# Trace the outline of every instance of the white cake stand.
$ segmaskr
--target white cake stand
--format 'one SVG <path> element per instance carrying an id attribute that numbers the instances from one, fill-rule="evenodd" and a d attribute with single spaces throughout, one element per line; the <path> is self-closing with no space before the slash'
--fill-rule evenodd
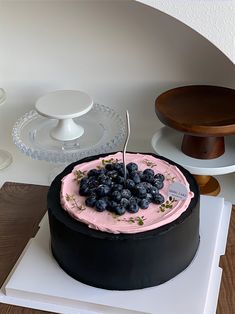
<path id="1" fill-rule="evenodd" d="M 4 150 L 0 149 L 0 170 L 5 168 L 9 166 L 10 165 L 12 161 L 12 157 L 10 153 Z M 0 105 L 1 105 L 5 102 L 6 98 L 6 91 L 5 93 L 4 89 L 0 88 Z"/>
<path id="2" fill-rule="evenodd" d="M 193 174 L 207 177 L 209 176 L 226 174 L 231 173 L 235 171 L 235 136 L 233 135 L 225 137 L 225 145 L 226 149 L 224 154 L 217 158 L 211 159 L 198 159 L 190 157 L 185 154 L 181 151 L 181 147 L 182 139 L 184 134 L 167 127 L 163 127 L 153 135 L 151 143 L 153 148 L 157 154 L 164 156 L 176 162 L 184 167 Z M 213 191 L 213 183 L 216 179 L 210 176 L 210 182 L 206 187 L 207 189 L 209 185 Z M 209 189 L 207 195 L 213 195 Z"/>
<path id="3" fill-rule="evenodd" d="M 93 101 L 90 96 L 85 93 L 80 91 L 70 90 L 61 90 L 47 94 L 39 99 L 36 103 L 35 107 L 38 113 L 48 118 L 54 119 L 58 119 L 58 122 L 56 126 L 52 128 L 50 134 L 54 139 L 62 141 L 67 141 L 76 139 L 80 137 L 84 132 L 84 128 L 80 125 L 74 122 L 73 118 L 76 118 L 85 114 L 91 109 L 93 105 Z"/>

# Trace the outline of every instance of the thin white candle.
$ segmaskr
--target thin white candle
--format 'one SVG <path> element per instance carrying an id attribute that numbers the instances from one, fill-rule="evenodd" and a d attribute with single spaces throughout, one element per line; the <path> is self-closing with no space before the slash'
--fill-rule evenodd
<path id="1" fill-rule="evenodd" d="M 130 135 L 130 124 L 129 113 L 127 109 L 126 114 L 126 122 L 127 130 L 126 139 L 124 145 L 122 154 L 123 160 L 124 177 L 124 184 L 126 181 L 126 176 L 127 178 L 126 171 L 126 158 L 125 160 L 126 151 Z"/>

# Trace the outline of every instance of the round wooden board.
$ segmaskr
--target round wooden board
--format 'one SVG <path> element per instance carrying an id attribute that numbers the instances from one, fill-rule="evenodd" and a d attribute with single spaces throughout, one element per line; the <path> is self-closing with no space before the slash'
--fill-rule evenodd
<path id="1" fill-rule="evenodd" d="M 189 86 L 185 86 L 172 89 L 165 92 L 156 99 L 155 108 L 157 116 L 164 124 L 184 133 L 193 135 L 204 136 L 223 136 L 235 133 L 235 90 L 229 88 L 205 85 L 193 85 Z"/>

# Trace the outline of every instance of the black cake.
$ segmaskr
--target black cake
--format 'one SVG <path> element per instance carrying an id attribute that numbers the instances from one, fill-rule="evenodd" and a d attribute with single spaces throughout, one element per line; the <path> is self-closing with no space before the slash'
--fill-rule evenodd
<path id="1" fill-rule="evenodd" d="M 48 193 L 48 209 L 51 239 L 51 248 L 54 257 L 63 270 L 72 277 L 79 281 L 89 285 L 101 288 L 113 290 L 125 290 L 138 289 L 160 285 L 174 277 L 185 269 L 192 261 L 197 251 L 199 243 L 199 192 L 197 184 L 194 178 L 189 172 L 179 165 L 163 157 L 152 154 L 155 157 L 164 160 L 173 165 L 175 165 L 179 168 L 186 178 L 194 195 L 186 211 L 178 218 L 170 223 L 153 230 L 132 234 L 114 234 L 95 230 L 90 228 L 85 224 L 75 220 L 61 207 L 60 200 L 61 179 L 72 171 L 75 165 L 93 160 L 107 155 L 107 154 L 85 158 L 68 166 L 62 173 L 58 175 L 52 183 Z"/>

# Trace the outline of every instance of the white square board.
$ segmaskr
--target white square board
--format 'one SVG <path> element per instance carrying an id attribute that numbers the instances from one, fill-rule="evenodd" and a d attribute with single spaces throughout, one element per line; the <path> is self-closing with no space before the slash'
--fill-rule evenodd
<path id="1" fill-rule="evenodd" d="M 37 236 L 31 240 L 12 273 L 1 289 L 0 302 L 13 304 L 45 310 L 68 314 L 72 313 L 81 314 L 89 313 L 126 314 L 149 313 L 158 314 L 215 314 L 222 272 L 218 265 L 220 256 L 224 254 L 231 211 L 231 203 L 224 202 L 223 198 L 202 196 L 200 210 L 200 233 L 201 239 L 198 251 L 193 261 L 187 269 L 171 280 L 159 286 L 155 287 L 129 291 L 111 291 L 92 287 L 79 282 L 67 275 L 57 264 L 50 251 L 49 230 L 47 216 L 42 220 Z"/>

